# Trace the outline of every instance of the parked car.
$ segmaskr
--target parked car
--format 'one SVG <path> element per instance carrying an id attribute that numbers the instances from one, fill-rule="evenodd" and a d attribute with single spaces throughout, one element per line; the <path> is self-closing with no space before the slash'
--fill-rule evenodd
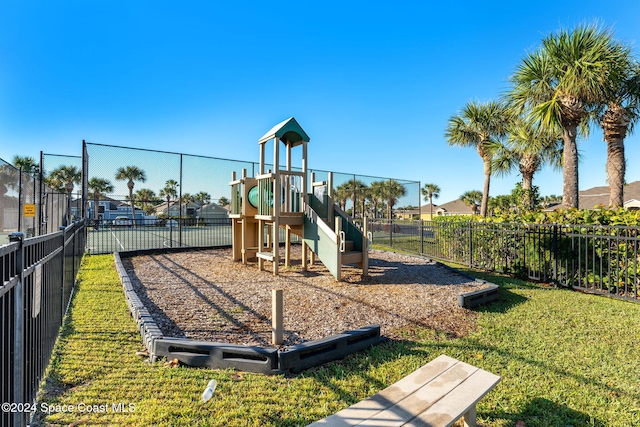
<path id="1" fill-rule="evenodd" d="M 175 220 L 171 219 L 166 221 L 166 225 L 165 226 L 169 228 L 178 227 L 178 222 Z"/>
<path id="2" fill-rule="evenodd" d="M 125 216 L 117 216 L 113 221 L 113 226 L 116 227 L 132 227 L 133 223 L 131 219 Z"/>

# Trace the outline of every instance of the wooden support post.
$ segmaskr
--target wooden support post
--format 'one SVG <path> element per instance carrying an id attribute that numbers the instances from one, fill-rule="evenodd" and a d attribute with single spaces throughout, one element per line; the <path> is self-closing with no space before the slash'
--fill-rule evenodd
<path id="1" fill-rule="evenodd" d="M 241 237 L 242 247 L 241 252 L 242 264 L 245 265 L 247 264 L 247 255 L 248 257 L 246 244 L 248 240 L 247 231 L 247 217 L 243 215 L 243 219 L 241 221 Z"/>
<path id="2" fill-rule="evenodd" d="M 272 289 L 272 345 L 279 345 L 283 344 L 283 289 Z"/>
<path id="3" fill-rule="evenodd" d="M 302 270 L 304 271 L 308 270 L 307 269 L 308 247 L 304 240 L 302 242 L 302 257 L 301 255 Z"/>
<path id="4" fill-rule="evenodd" d="M 291 231 L 290 227 L 287 227 L 285 231 L 285 262 L 285 266 L 289 267 L 291 264 L 291 249 L 290 245 L 291 239 Z"/>
<path id="5" fill-rule="evenodd" d="M 368 247 L 369 243 L 368 238 L 368 218 L 363 215 L 363 230 L 362 253 L 362 275 L 368 275 Z"/>
<path id="6" fill-rule="evenodd" d="M 281 176 L 279 166 L 279 142 L 277 138 L 274 138 L 274 163 L 273 192 L 273 201 L 272 214 L 274 219 L 272 225 L 272 248 L 273 270 L 273 276 L 278 275 L 279 261 L 279 236 L 280 218 L 282 197 Z"/>
<path id="7" fill-rule="evenodd" d="M 334 213 L 333 190 L 333 173 L 329 171 L 328 176 L 327 182 L 328 204 L 327 220 L 330 225 L 334 220 Z"/>
<path id="8" fill-rule="evenodd" d="M 259 219 L 258 224 L 258 252 L 262 252 L 264 249 L 264 221 Z M 259 271 L 263 271 L 264 269 L 264 259 L 259 257 L 258 258 L 258 265 Z"/>
<path id="9" fill-rule="evenodd" d="M 336 216 L 334 221 L 335 225 L 335 232 L 338 237 L 338 249 L 337 253 L 338 257 L 337 264 L 337 272 L 336 277 L 337 281 L 341 281 L 342 256 L 341 247 L 343 243 L 340 236 L 342 229 L 342 219 L 340 216 Z"/>

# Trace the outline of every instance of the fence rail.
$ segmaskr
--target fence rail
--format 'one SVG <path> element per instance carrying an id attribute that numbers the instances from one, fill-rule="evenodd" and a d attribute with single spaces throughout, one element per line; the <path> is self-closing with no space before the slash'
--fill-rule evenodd
<path id="1" fill-rule="evenodd" d="M 24 426 L 28 424 L 42 377 L 48 364 L 57 336 L 72 295 L 75 279 L 85 247 L 85 225 L 83 220 L 57 232 L 26 239 L 24 233 L 13 233 L 10 243 L 0 247 L 2 282 L 0 289 L 0 310 L 2 345 L 0 352 L 0 402 L 13 405 L 8 412 L 4 410 L 0 413 L 0 427 Z"/>
<path id="2" fill-rule="evenodd" d="M 372 232 L 374 242 L 392 248 L 424 255 L 436 259 L 449 261 L 491 271 L 507 273 L 530 279 L 634 301 L 640 301 L 640 227 L 583 225 L 482 223 L 442 221 L 390 221 L 377 219 L 370 221 L 369 228 Z"/>

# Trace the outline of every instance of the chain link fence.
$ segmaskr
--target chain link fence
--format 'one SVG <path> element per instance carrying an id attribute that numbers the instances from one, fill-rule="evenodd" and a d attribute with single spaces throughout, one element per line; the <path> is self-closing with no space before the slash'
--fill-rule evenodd
<path id="1" fill-rule="evenodd" d="M 138 149 L 86 142 L 85 150 L 87 161 L 87 179 L 86 216 L 93 226 L 88 228 L 88 249 L 95 254 L 126 250 L 189 246 L 209 247 L 231 244 L 231 224 L 228 218 L 232 175 L 242 176 L 245 169 L 247 176 L 255 176 L 259 170 L 258 163 L 143 149 Z M 333 182 L 336 198 L 348 213 L 358 220 L 364 216 L 382 218 L 396 215 L 400 208 L 420 210 L 420 182 L 351 174 L 333 173 Z M 329 171 L 309 169 L 315 181 L 328 181 Z"/>
<path id="2" fill-rule="evenodd" d="M 47 185 L 42 177 L 46 176 L 46 172 L 35 171 L 25 172 L 0 158 L 0 246 L 9 242 L 8 235 L 14 232 L 24 232 L 27 237 L 32 237 L 57 231 L 65 222 L 65 214 L 68 203 L 67 195 Z"/>

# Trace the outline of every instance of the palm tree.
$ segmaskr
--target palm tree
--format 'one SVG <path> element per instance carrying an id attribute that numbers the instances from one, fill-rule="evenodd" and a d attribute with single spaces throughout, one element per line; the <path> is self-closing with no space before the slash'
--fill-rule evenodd
<path id="1" fill-rule="evenodd" d="M 64 189 L 67 194 L 68 200 L 66 224 L 70 224 L 71 220 L 71 213 L 70 204 L 72 193 L 74 188 L 74 184 L 80 184 L 82 177 L 81 171 L 76 166 L 68 166 L 62 165 L 52 171 L 48 177 L 51 182 L 57 184 L 57 189 Z"/>
<path id="2" fill-rule="evenodd" d="M 373 206 L 374 218 L 378 218 L 378 204 L 384 200 L 384 181 L 375 181 L 370 184 L 369 189 L 368 196 Z"/>
<path id="3" fill-rule="evenodd" d="M 333 194 L 333 197 L 343 211 L 346 210 L 346 202 L 351 196 L 352 191 L 347 182 L 340 185 L 336 188 Z"/>
<path id="4" fill-rule="evenodd" d="M 218 199 L 218 204 L 221 206 L 227 206 L 230 204 L 230 200 L 227 197 L 223 196 Z M 206 203 L 208 203 L 209 202 L 211 197 L 208 194 L 209 193 L 204 193 L 206 194 L 209 196 Z"/>
<path id="5" fill-rule="evenodd" d="M 640 112 L 640 63 L 628 59 L 628 55 L 620 54 L 627 57 L 616 63 L 623 69 L 620 73 L 611 73 L 611 89 L 607 97 L 606 109 L 600 116 L 600 125 L 603 129 L 604 139 L 607 144 L 607 172 L 610 191 L 610 197 L 609 206 L 614 207 L 621 207 L 624 203 L 625 163 L 624 140 L 628 132 L 632 130 Z M 624 46 L 619 49 L 625 50 Z"/>
<path id="6" fill-rule="evenodd" d="M 184 206 L 185 211 L 185 217 L 187 213 L 187 209 L 189 204 L 194 202 L 195 198 L 189 193 L 183 193 L 181 197 L 180 204 L 181 202 L 181 213 L 182 211 L 182 206 Z"/>
<path id="7" fill-rule="evenodd" d="M 208 192 L 200 191 L 193 196 L 194 200 L 199 204 L 200 208 L 201 208 L 206 204 L 210 203 L 211 199 L 211 195 Z"/>
<path id="8" fill-rule="evenodd" d="M 438 185 L 431 183 L 426 183 L 421 190 L 422 195 L 425 201 L 429 200 L 430 206 L 430 220 L 433 220 L 433 198 L 438 198 L 441 191 L 440 187 Z"/>
<path id="9" fill-rule="evenodd" d="M 474 215 L 478 213 L 478 206 L 483 199 L 483 192 L 476 190 L 472 190 L 464 193 L 460 196 L 460 200 L 465 204 L 471 207 Z"/>
<path id="10" fill-rule="evenodd" d="M 197 201 L 201 208 L 204 205 L 209 203 L 211 199 L 211 195 L 209 193 L 202 191 L 200 191 L 193 196 L 194 200 Z"/>
<path id="11" fill-rule="evenodd" d="M 25 156 L 15 155 L 12 160 L 12 164 L 16 167 L 22 170 L 22 172 L 33 176 L 39 172 L 39 168 L 38 164 L 33 157 Z"/>
<path id="12" fill-rule="evenodd" d="M 35 178 L 39 171 L 39 167 L 33 157 L 15 155 L 12 160 L 13 165 L 20 170 L 20 184 L 21 188 L 26 188 L 29 184 L 29 177 Z M 36 183 L 34 178 L 34 185 L 33 192 L 22 193 L 26 195 L 24 196 L 31 195 L 33 203 L 35 203 L 36 194 L 35 193 L 35 185 Z M 35 227 L 35 218 L 33 218 L 34 222 L 34 229 Z"/>
<path id="13" fill-rule="evenodd" d="M 578 208 L 578 154 L 576 140 L 579 128 L 588 131 L 587 122 L 589 112 L 604 99 L 608 81 L 619 57 L 619 51 L 610 32 L 601 30 L 594 26 L 582 25 L 571 31 L 564 30 L 544 38 L 540 49 L 526 56 L 512 77 L 513 88 L 509 95 L 515 106 L 530 111 L 530 116 L 547 128 L 561 127 L 563 131 L 563 206 L 569 208 Z"/>
<path id="14" fill-rule="evenodd" d="M 365 186 L 360 188 L 358 191 L 357 196 L 361 209 L 361 217 L 363 218 L 366 216 L 367 200 L 369 197 L 370 192 L 371 194 L 371 190 L 365 183 Z"/>
<path id="15" fill-rule="evenodd" d="M 522 192 L 525 199 L 517 202 L 533 210 L 534 199 L 532 191 L 534 174 L 546 163 L 559 170 L 562 162 L 561 135 L 560 131 L 553 131 L 540 126 L 525 118 L 514 118 L 508 129 L 508 138 L 506 143 L 497 145 L 492 162 L 492 170 L 499 175 L 505 175 L 518 168 L 522 176 Z"/>
<path id="16" fill-rule="evenodd" d="M 98 224 L 98 206 L 100 198 L 106 196 L 107 193 L 111 193 L 114 191 L 114 187 L 108 179 L 94 177 L 89 180 L 88 185 L 89 190 L 93 193 L 94 201 L 94 212 L 93 217 L 96 228 Z"/>
<path id="17" fill-rule="evenodd" d="M 150 189 L 144 188 L 139 190 L 135 194 L 135 199 L 139 204 L 141 208 L 145 213 L 147 215 L 151 215 L 155 212 L 155 208 L 154 204 L 157 204 L 158 199 L 154 191 Z"/>
<path id="18" fill-rule="evenodd" d="M 200 191 L 193 196 L 195 201 L 197 201 L 199 205 L 200 213 L 200 217 L 203 221 L 203 206 L 211 202 L 211 196 L 208 192 Z M 226 205 L 230 204 L 229 203 L 228 199 L 224 196 L 219 199 L 219 202 L 223 202 L 226 201 Z M 220 204 L 222 205 L 220 206 L 226 206 L 224 205 Z"/>
<path id="19" fill-rule="evenodd" d="M 134 227 L 138 226 L 137 225 L 136 218 L 134 212 L 134 202 L 133 189 L 136 181 L 145 182 L 146 180 L 146 175 L 143 170 L 136 166 L 128 166 L 124 167 L 120 167 L 117 171 L 115 176 L 116 180 L 127 181 L 127 186 L 129 190 L 129 200 L 131 204 L 131 214 L 133 222 Z"/>
<path id="20" fill-rule="evenodd" d="M 349 197 L 352 202 L 352 217 L 356 217 L 356 207 L 359 203 L 360 200 L 364 199 L 365 192 L 368 187 L 365 183 L 355 178 L 353 178 L 340 186 L 344 186 L 344 192 L 349 193 Z"/>
<path id="21" fill-rule="evenodd" d="M 387 219 L 392 220 L 393 206 L 395 205 L 399 198 L 403 197 L 406 193 L 406 188 L 399 182 L 392 179 L 383 181 L 382 190 L 387 203 Z"/>
<path id="22" fill-rule="evenodd" d="M 160 197 L 165 197 L 167 202 L 167 217 L 170 217 L 170 202 L 172 197 L 175 198 L 178 196 L 177 188 L 179 184 L 176 180 L 171 179 L 165 182 L 165 186 L 159 193 Z"/>
<path id="23" fill-rule="evenodd" d="M 485 180 L 481 208 L 482 216 L 487 216 L 488 201 L 490 185 L 490 177 L 492 172 L 491 163 L 494 147 L 498 140 L 504 136 L 509 122 L 509 111 L 506 104 L 492 101 L 484 104 L 469 102 L 462 110 L 460 114 L 450 118 L 445 135 L 449 144 L 475 148 L 483 161 Z"/>
<path id="24" fill-rule="evenodd" d="M 56 183 L 58 189 L 64 189 L 65 192 L 70 195 L 73 191 L 74 187 L 74 184 L 80 184 L 82 176 L 81 171 L 75 166 L 66 166 L 62 165 L 55 169 L 50 173 L 48 177 L 50 181 Z"/>

